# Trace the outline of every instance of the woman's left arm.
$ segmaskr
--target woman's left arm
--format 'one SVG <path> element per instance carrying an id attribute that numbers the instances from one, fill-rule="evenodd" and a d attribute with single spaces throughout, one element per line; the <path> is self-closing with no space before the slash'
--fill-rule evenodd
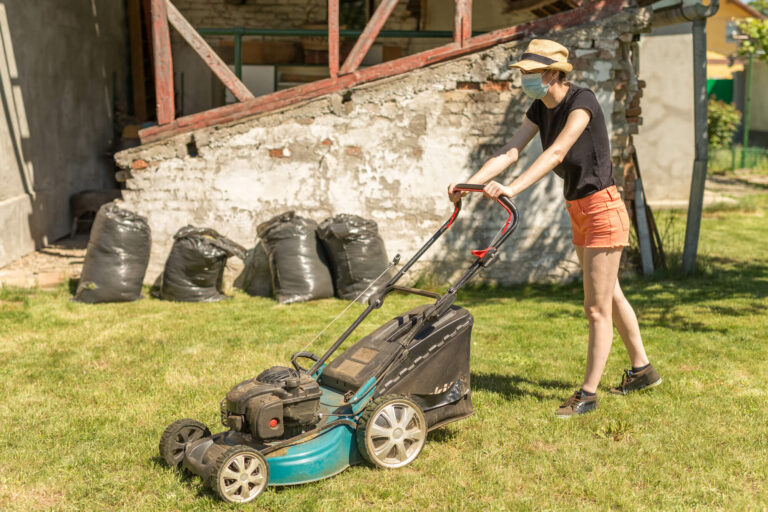
<path id="1" fill-rule="evenodd" d="M 590 113 L 585 109 L 579 108 L 571 112 L 568 116 L 565 126 L 552 145 L 548 148 L 522 173 L 509 185 L 505 186 L 495 181 L 489 182 L 484 189 L 485 195 L 495 200 L 501 195 L 513 197 L 519 194 L 537 182 L 562 162 L 565 156 L 586 128 L 590 120 Z"/>

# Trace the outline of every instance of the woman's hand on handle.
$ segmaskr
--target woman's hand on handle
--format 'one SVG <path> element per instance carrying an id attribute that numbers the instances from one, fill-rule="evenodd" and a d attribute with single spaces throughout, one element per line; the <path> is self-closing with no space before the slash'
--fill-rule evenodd
<path id="1" fill-rule="evenodd" d="M 457 184 L 455 183 L 451 183 L 448 188 L 448 197 L 451 202 L 455 203 L 461 200 L 461 198 L 467 194 L 467 192 L 456 191 L 455 188 Z"/>
<path id="2" fill-rule="evenodd" d="M 505 186 L 495 181 L 491 181 L 485 186 L 484 191 L 484 196 L 496 201 L 500 196 L 504 196 L 511 197 L 514 195 L 510 187 Z"/>

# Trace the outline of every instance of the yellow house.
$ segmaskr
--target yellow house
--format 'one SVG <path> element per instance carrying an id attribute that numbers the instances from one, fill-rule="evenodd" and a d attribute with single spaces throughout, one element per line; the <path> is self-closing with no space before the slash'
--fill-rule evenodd
<path id="1" fill-rule="evenodd" d="M 743 63 L 738 57 L 738 44 L 728 37 L 728 32 L 734 30 L 734 21 L 750 18 L 764 18 L 764 16 L 748 5 L 738 0 L 721 0 L 717 13 L 707 20 L 707 64 L 708 94 L 730 103 L 733 99 L 733 73 L 743 71 L 744 67 Z"/>

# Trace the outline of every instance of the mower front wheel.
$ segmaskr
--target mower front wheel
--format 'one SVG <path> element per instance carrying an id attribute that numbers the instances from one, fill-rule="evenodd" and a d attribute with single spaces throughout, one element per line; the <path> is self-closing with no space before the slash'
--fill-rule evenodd
<path id="1" fill-rule="evenodd" d="M 269 475 L 269 466 L 264 457 L 255 449 L 242 445 L 237 445 L 229 448 L 220 455 L 214 464 L 211 475 L 210 485 L 224 501 L 231 503 L 247 503 L 256 499 L 263 491 L 268 483 Z"/>
<path id="2" fill-rule="evenodd" d="M 359 451 L 367 461 L 378 467 L 390 469 L 405 466 L 417 458 L 425 445 L 427 434 L 427 427 L 425 417 L 419 406 L 411 400 L 402 396 L 386 395 L 372 401 L 366 408 L 357 425 L 356 438 Z"/>
<path id="3" fill-rule="evenodd" d="M 211 433 L 207 426 L 202 423 L 192 419 L 181 419 L 172 423 L 166 428 L 161 437 L 159 444 L 159 452 L 161 457 L 169 466 L 176 467 L 182 462 L 185 452 L 185 448 L 188 443 L 206 437 L 210 437 Z"/>

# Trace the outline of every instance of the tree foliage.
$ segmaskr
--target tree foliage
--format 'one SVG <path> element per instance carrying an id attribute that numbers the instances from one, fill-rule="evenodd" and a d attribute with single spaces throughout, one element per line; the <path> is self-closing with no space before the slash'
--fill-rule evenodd
<path id="1" fill-rule="evenodd" d="M 710 99 L 708 102 L 708 129 L 709 145 L 716 147 L 725 147 L 730 146 L 735 132 L 740 124 L 742 114 L 735 106 L 716 99 Z"/>
<path id="2" fill-rule="evenodd" d="M 754 54 L 762 60 L 768 63 L 768 19 L 747 18 L 737 23 L 740 33 L 748 37 L 740 41 L 739 54 L 743 56 L 747 56 Z M 761 8 L 753 4 L 751 5 L 759 10 L 768 9 L 768 6 Z M 768 4 L 767 0 L 761 0 L 762 3 Z"/>

